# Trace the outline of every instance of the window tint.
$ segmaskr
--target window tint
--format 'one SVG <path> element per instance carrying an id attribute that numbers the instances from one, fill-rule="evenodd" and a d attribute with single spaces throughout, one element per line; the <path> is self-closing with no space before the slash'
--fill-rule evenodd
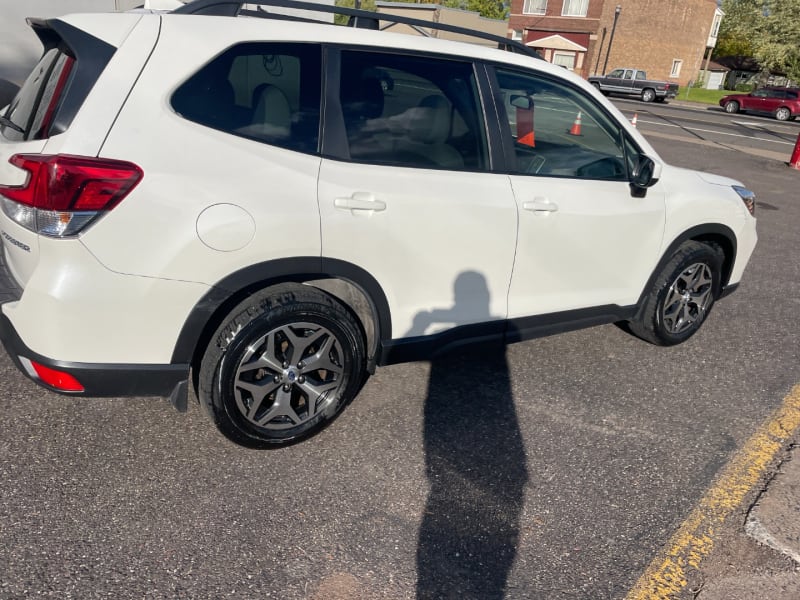
<path id="1" fill-rule="evenodd" d="M 3 115 L 25 132 L 19 132 L 8 126 L 2 127 L 2 133 L 6 138 L 16 141 L 27 139 L 44 139 L 48 135 L 60 94 L 69 75 L 73 59 L 54 48 L 45 53 L 33 70 L 20 90 Z"/>
<path id="2" fill-rule="evenodd" d="M 340 99 L 351 160 L 399 166 L 461 170 L 485 170 L 488 166 L 486 137 L 474 73 L 471 63 L 439 59 L 356 51 L 342 51 L 341 59 Z"/>
<path id="3" fill-rule="evenodd" d="M 514 145 L 515 161 L 511 171 L 523 174 L 599 179 L 624 180 L 628 179 L 628 159 L 633 165 L 639 157 L 626 157 L 623 142 L 624 137 L 618 124 L 583 92 L 553 80 L 528 74 L 497 69 L 497 80 L 504 100 L 503 104 Z"/>
<path id="4" fill-rule="evenodd" d="M 616 78 L 620 78 L 623 76 L 624 70 L 622 69 L 616 69 L 609 73 L 608 77 Z"/>
<path id="5" fill-rule="evenodd" d="M 316 153 L 318 148 L 321 83 L 321 47 L 313 44 L 248 43 L 233 47 L 210 62 L 181 86 L 172 96 L 172 105 L 176 112 L 187 119 L 228 133 L 303 152 Z"/>

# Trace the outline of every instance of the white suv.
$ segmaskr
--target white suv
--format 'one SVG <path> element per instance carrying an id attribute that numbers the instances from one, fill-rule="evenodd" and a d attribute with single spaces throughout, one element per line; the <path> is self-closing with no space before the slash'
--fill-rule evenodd
<path id="1" fill-rule="evenodd" d="M 169 14 L 83 14 L 30 23 L 45 47 L 44 55 L 13 102 L 0 113 L 0 233 L 2 240 L 0 336 L 12 360 L 29 377 L 55 392 L 90 396 L 163 395 L 184 409 L 190 384 L 222 432 L 236 442 L 263 447 L 295 441 L 320 429 L 340 412 L 378 365 L 424 359 L 453 346 L 476 341 L 517 341 L 594 324 L 626 321 L 635 334 L 655 344 L 680 344 L 698 330 L 716 300 L 736 288 L 756 243 L 753 194 L 733 180 L 668 166 L 622 114 L 586 82 L 508 40 L 506 49 L 342 26 L 239 15 L 240 2 L 197 0 Z M 363 25 L 371 14 L 357 12 Z"/>

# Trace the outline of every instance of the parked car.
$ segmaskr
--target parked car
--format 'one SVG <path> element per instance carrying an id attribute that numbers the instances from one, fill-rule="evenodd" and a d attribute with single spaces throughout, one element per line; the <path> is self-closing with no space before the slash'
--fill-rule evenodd
<path id="1" fill-rule="evenodd" d="M 600 76 L 590 76 L 587 80 L 605 95 L 615 94 L 640 97 L 643 102 L 650 102 L 655 101 L 662 102 L 677 96 L 679 88 L 678 84 L 662 81 L 648 79 L 645 71 L 633 68 L 618 68 L 611 71 L 608 75 Z"/>
<path id="2" fill-rule="evenodd" d="M 725 96 L 719 100 L 719 104 L 727 113 L 734 114 L 740 112 L 748 112 L 769 114 L 780 121 L 794 120 L 800 113 L 800 88 L 788 88 L 764 87 L 747 94 L 734 94 Z"/>
<path id="3" fill-rule="evenodd" d="M 587 82 L 509 40 L 471 31 L 515 52 L 429 38 L 289 20 L 240 16 L 241 2 L 197 0 L 169 14 L 79 14 L 30 23 L 45 47 L 42 57 L 0 120 L 0 339 L 23 374 L 52 391 L 79 396 L 169 396 L 183 410 L 191 388 L 222 433 L 242 445 L 273 446 L 293 442 L 318 431 L 340 413 L 377 366 L 429 358 L 464 343 L 513 342 L 601 323 L 626 322 L 634 334 L 658 346 L 683 343 L 700 329 L 715 301 L 736 289 L 756 243 L 755 196 L 736 180 L 669 166 L 622 114 Z M 319 5 L 366 21 L 399 17 Z M 376 73 L 392 78 L 391 94 Z"/>

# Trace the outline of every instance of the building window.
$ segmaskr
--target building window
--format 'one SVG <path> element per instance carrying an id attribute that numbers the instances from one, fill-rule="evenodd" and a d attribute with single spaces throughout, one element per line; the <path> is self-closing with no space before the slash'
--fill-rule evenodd
<path id="1" fill-rule="evenodd" d="M 682 60 L 678 59 L 674 59 L 672 65 L 670 76 L 674 78 L 679 77 L 682 65 Z"/>
<path id="2" fill-rule="evenodd" d="M 547 0 L 525 0 L 523 7 L 523 14 L 540 14 L 542 15 L 546 13 Z"/>
<path id="3" fill-rule="evenodd" d="M 719 30 L 721 22 L 721 18 L 722 19 L 720 15 L 716 15 L 713 23 L 712 28 L 711 37 L 718 37 Z"/>
<path id="4" fill-rule="evenodd" d="M 554 51 L 552 58 L 552 63 L 566 68 L 570 70 L 574 70 L 575 64 L 575 53 L 568 52 Z"/>
<path id="5" fill-rule="evenodd" d="M 523 41 L 523 30 L 512 30 L 511 40 L 521 42 Z"/>
<path id="6" fill-rule="evenodd" d="M 584 17 L 587 15 L 589 0 L 564 0 L 562 12 L 562 16 L 580 17 Z"/>

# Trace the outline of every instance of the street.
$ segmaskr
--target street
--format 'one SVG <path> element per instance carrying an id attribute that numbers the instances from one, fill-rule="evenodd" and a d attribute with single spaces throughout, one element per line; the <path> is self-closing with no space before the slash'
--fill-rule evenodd
<path id="1" fill-rule="evenodd" d="M 0 350 L 0 598 L 263 598 L 328 600 L 437 598 L 580 599 L 623 599 L 732 456 L 800 380 L 797 314 L 800 304 L 799 172 L 786 167 L 800 123 L 614 99 L 669 163 L 737 178 L 756 191 L 759 242 L 738 291 L 718 303 L 701 331 L 685 344 L 670 348 L 652 347 L 612 324 L 522 343 L 500 350 L 478 347 L 432 361 L 381 368 L 333 425 L 312 439 L 278 451 L 251 451 L 225 441 L 194 402 L 185 416 L 160 399 L 74 399 L 49 393 L 23 378 Z M 455 555 L 450 540 L 433 534 L 444 525 L 473 542 L 471 556 Z"/>
<path id="2" fill-rule="evenodd" d="M 769 116 L 743 113 L 728 115 L 718 106 L 688 104 L 679 98 L 672 101 L 668 104 L 644 103 L 637 100 L 628 100 L 614 97 L 612 101 L 630 120 L 637 115 L 637 127 L 652 138 L 680 140 L 757 155 L 781 161 L 787 161 L 800 133 L 800 121 L 780 122 Z"/>

